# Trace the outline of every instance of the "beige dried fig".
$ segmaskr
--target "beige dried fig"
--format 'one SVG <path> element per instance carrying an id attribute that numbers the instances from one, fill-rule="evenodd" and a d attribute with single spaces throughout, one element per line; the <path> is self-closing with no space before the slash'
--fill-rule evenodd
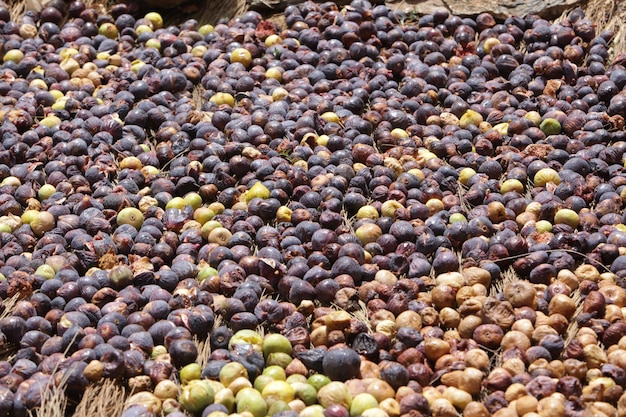
<path id="1" fill-rule="evenodd" d="M 450 353 L 450 344 L 442 339 L 434 338 L 429 338 L 424 341 L 424 348 L 425 354 L 428 359 L 432 361 L 436 361 L 440 357 L 445 354 Z"/>
<path id="2" fill-rule="evenodd" d="M 463 268 L 462 274 L 464 277 L 467 285 L 481 284 L 488 288 L 491 284 L 491 274 L 486 270 L 482 268 L 476 267 Z"/>
<path id="3" fill-rule="evenodd" d="M 478 369 L 482 371 L 487 371 L 490 366 L 490 359 L 488 355 L 484 350 L 477 348 L 471 349 L 465 352 L 465 357 L 464 359 L 465 363 L 468 367 L 472 367 Z"/>
<path id="4" fill-rule="evenodd" d="M 583 264 L 576 268 L 574 272 L 579 281 L 588 280 L 595 282 L 597 282 L 599 278 L 600 274 L 598 270 L 592 265 L 587 264 Z"/>
<path id="5" fill-rule="evenodd" d="M 471 367 L 467 367 L 463 372 L 458 388 L 463 390 L 473 395 L 477 395 L 480 391 L 482 386 L 482 382 L 484 378 L 484 373 L 478 369 Z"/>
<path id="6" fill-rule="evenodd" d="M 485 406 L 481 402 L 475 401 L 471 401 L 473 402 L 469 402 L 463 411 L 463 417 L 489 417 L 491 415 Z"/>
<path id="7" fill-rule="evenodd" d="M 484 300 L 481 312 L 481 316 L 485 324 L 496 324 L 503 329 L 509 329 L 515 321 L 515 316 L 513 308 L 510 302 L 506 301 L 500 301 L 493 297 L 488 297 Z"/>
<path id="8" fill-rule="evenodd" d="M 482 324 L 482 319 L 475 315 L 469 315 L 469 316 L 462 318 L 459 324 L 458 329 L 460 335 L 465 339 L 471 339 L 475 329 Z"/>
<path id="9" fill-rule="evenodd" d="M 501 342 L 501 347 L 503 351 L 513 347 L 518 347 L 524 351 L 531 346 L 531 342 L 526 334 L 518 330 L 511 330 L 506 332 Z"/>
<path id="10" fill-rule="evenodd" d="M 576 310 L 576 304 L 572 298 L 564 294 L 555 294 L 550 301 L 548 306 L 548 310 L 550 315 L 558 313 L 561 314 L 567 318 L 571 318 Z"/>
<path id="11" fill-rule="evenodd" d="M 599 368 L 608 361 L 607 355 L 603 348 L 597 345 L 587 344 L 583 349 L 585 359 L 588 367 L 590 368 Z"/>
<path id="12" fill-rule="evenodd" d="M 537 294 L 535 289 L 532 284 L 527 281 L 520 280 L 511 282 L 506 285 L 504 291 L 504 298 L 515 308 L 526 306 L 535 308 L 537 302 L 536 298 Z"/>
<path id="13" fill-rule="evenodd" d="M 418 313 L 411 310 L 407 310 L 399 314 L 396 318 L 396 324 L 400 327 L 408 327 L 412 328 L 416 330 L 421 330 L 422 326 L 422 321 L 421 317 Z"/>

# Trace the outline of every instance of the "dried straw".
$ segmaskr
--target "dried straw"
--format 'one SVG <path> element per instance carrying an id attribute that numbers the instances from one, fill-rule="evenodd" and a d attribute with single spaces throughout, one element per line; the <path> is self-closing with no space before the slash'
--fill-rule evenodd
<path id="1" fill-rule="evenodd" d="M 170 24 L 175 25 L 183 22 L 189 19 L 196 19 L 200 25 L 207 24 L 215 25 L 221 18 L 229 19 L 243 14 L 247 9 L 247 0 L 231 0 L 227 1 L 221 0 L 209 0 L 200 4 L 199 9 L 191 12 L 182 8 L 176 8 L 166 11 L 162 14 L 165 19 L 165 24 Z"/>
<path id="2" fill-rule="evenodd" d="M 203 339 L 201 339 L 194 335 L 194 342 L 196 345 L 198 352 L 197 363 L 203 368 L 208 364 L 211 353 L 211 349 L 210 340 L 208 336 Z"/>
<path id="3" fill-rule="evenodd" d="M 20 299 L 21 295 L 20 293 L 16 293 L 15 295 L 11 297 L 4 300 L 3 299 L 4 308 L 5 306 L 4 311 L 0 315 L 0 319 L 7 317 L 11 315 L 16 304 L 19 299 Z"/>
<path id="4" fill-rule="evenodd" d="M 27 9 L 27 1 L 23 0 L 19 1 L 17 1 L 10 4 L 9 7 L 10 16 L 12 21 L 14 22 L 18 22 L 20 18 Z"/>
<path id="5" fill-rule="evenodd" d="M 578 323 L 575 317 L 577 317 L 581 314 L 583 309 L 582 298 L 579 288 L 572 292 L 571 298 L 575 303 L 577 307 L 574 314 L 573 318 L 570 322 L 566 331 L 565 347 L 567 347 L 574 337 L 576 336 L 579 329 Z"/>
<path id="6" fill-rule="evenodd" d="M 596 26 L 596 33 L 599 34 L 603 31 L 607 30 L 612 31 L 614 35 L 611 41 L 610 59 L 609 63 L 617 57 L 626 53 L 626 4 L 621 0 L 590 0 L 580 8 L 585 12 L 585 17 L 593 22 Z M 564 21 L 568 16 L 572 10 L 568 9 L 559 17 L 554 21 L 557 23 Z"/>
<path id="7" fill-rule="evenodd" d="M 107 379 L 100 383 L 92 385 L 87 388 L 81 401 L 78 405 L 72 417 L 112 416 L 119 416 L 122 414 L 126 400 L 127 394 L 125 390 L 118 381 Z"/>
<path id="8" fill-rule="evenodd" d="M 520 278 L 512 267 L 510 267 L 502 273 L 502 279 L 492 281 L 491 285 L 489 289 L 489 297 L 495 297 L 499 294 L 503 293 L 507 285 L 514 282 L 519 281 Z"/>
<path id="9" fill-rule="evenodd" d="M 605 30 L 609 30 L 614 32 L 614 36 L 612 40 L 613 58 L 621 54 L 626 53 L 626 4 L 621 0 L 590 0 L 584 8 L 585 16 L 596 24 L 596 31 L 598 34 Z"/>
<path id="10" fill-rule="evenodd" d="M 55 417 L 65 417 L 68 401 L 64 391 L 65 381 L 64 379 L 58 386 L 51 382 L 42 389 L 41 396 L 41 402 L 40 406 L 35 408 L 35 410 L 29 410 L 29 415 L 32 417 L 36 416 Z"/>

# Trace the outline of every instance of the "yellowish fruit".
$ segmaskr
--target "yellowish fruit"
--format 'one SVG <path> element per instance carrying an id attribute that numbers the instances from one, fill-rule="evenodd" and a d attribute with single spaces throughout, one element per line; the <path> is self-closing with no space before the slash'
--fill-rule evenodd
<path id="1" fill-rule="evenodd" d="M 156 29 L 162 28 L 163 24 L 163 19 L 161 15 L 159 13 L 155 12 L 149 12 L 143 17 L 146 19 L 151 22 L 153 28 Z"/>
<path id="2" fill-rule="evenodd" d="M 135 72 L 133 73 L 138 73 L 139 71 L 145 64 L 143 61 L 139 60 L 134 60 L 131 64 L 131 71 Z"/>
<path id="3" fill-rule="evenodd" d="M 217 227 L 210 232 L 207 239 L 209 243 L 216 243 L 222 246 L 227 246 L 233 234 L 227 229 L 223 227 Z"/>
<path id="4" fill-rule="evenodd" d="M 270 382 L 263 388 L 262 395 L 263 399 L 270 405 L 276 401 L 282 401 L 289 402 L 295 399 L 295 391 L 291 385 L 284 381 L 276 380 Z"/>
<path id="5" fill-rule="evenodd" d="M 180 209 L 184 208 L 187 204 L 187 202 L 181 197 L 173 197 L 172 199 L 168 201 L 165 208 L 167 209 L 176 208 Z"/>
<path id="6" fill-rule="evenodd" d="M 119 212 L 117 216 L 117 225 L 128 224 L 139 230 L 143 224 L 144 218 L 143 213 L 139 209 L 132 207 L 126 207 Z"/>
<path id="7" fill-rule="evenodd" d="M 218 105 L 226 104 L 227 105 L 231 107 L 233 107 L 235 103 L 235 100 L 233 96 L 229 93 L 221 92 L 217 92 L 208 100 Z"/>
<path id="8" fill-rule="evenodd" d="M 368 205 L 360 207 L 356 214 L 356 218 L 358 219 L 362 219 L 367 218 L 375 220 L 379 218 L 379 214 L 376 208 L 370 205 Z"/>
<path id="9" fill-rule="evenodd" d="M 194 208 L 194 210 L 199 208 L 202 206 L 203 202 L 202 198 L 198 193 L 194 192 L 191 192 L 186 194 L 183 198 L 183 199 L 187 205 L 189 205 Z"/>
<path id="10" fill-rule="evenodd" d="M 557 171 L 551 168 L 542 168 L 535 174 L 533 182 L 536 187 L 544 187 L 548 183 L 552 183 L 556 185 L 560 184 L 560 178 Z"/>
<path id="11" fill-rule="evenodd" d="M 137 35 L 144 33 L 152 33 L 153 31 L 153 29 L 149 26 L 144 24 L 142 25 L 138 25 L 135 31 Z"/>
<path id="12" fill-rule="evenodd" d="M 278 101 L 286 99 L 288 97 L 289 93 L 285 88 L 281 87 L 278 87 L 273 90 L 271 95 L 273 101 Z"/>
<path id="13" fill-rule="evenodd" d="M 449 218 L 449 222 L 450 224 L 460 222 L 467 223 L 467 218 L 461 213 L 452 213 Z"/>
<path id="14" fill-rule="evenodd" d="M 476 172 L 473 168 L 465 167 L 467 168 L 463 168 L 459 174 L 459 180 L 463 185 L 467 185 L 471 177 L 476 174 Z"/>
<path id="15" fill-rule="evenodd" d="M 536 230 L 541 233 L 546 232 L 551 232 L 552 230 L 552 225 L 549 221 L 545 220 L 540 220 L 535 223 Z"/>
<path id="16" fill-rule="evenodd" d="M 394 218 L 395 214 L 398 209 L 404 208 L 404 207 L 399 201 L 395 200 L 389 200 L 384 202 L 383 202 L 381 206 L 381 215 L 385 217 L 389 217 Z"/>
<path id="17" fill-rule="evenodd" d="M 48 87 L 46 83 L 41 79 L 35 79 L 29 82 L 29 88 L 33 89 L 46 90 L 48 89 Z"/>
<path id="18" fill-rule="evenodd" d="M 275 79 L 279 81 L 282 81 L 282 71 L 280 68 L 276 67 L 271 67 L 267 69 L 265 74 L 266 78 L 271 78 Z"/>
<path id="19" fill-rule="evenodd" d="M 42 185 L 38 191 L 38 197 L 40 201 L 43 201 L 49 198 L 50 198 L 50 196 L 56 192 L 56 188 L 51 184 L 46 184 Z"/>
<path id="20" fill-rule="evenodd" d="M 194 46 L 191 50 L 191 54 L 195 57 L 202 57 L 208 50 L 208 48 L 206 46 L 202 45 L 197 45 L 199 46 Z"/>
<path id="21" fill-rule="evenodd" d="M 131 157 L 125 157 L 120 163 L 120 168 L 123 169 L 131 169 L 140 170 L 143 166 L 142 162 L 138 158 L 134 156 L 129 156 Z"/>
<path id="22" fill-rule="evenodd" d="M 377 224 L 373 223 L 367 223 L 362 225 L 355 231 L 355 235 L 359 238 L 363 245 L 374 242 L 382 235 L 382 229 Z"/>
<path id="23" fill-rule="evenodd" d="M 56 221 L 53 215 L 46 211 L 42 211 L 31 221 L 30 226 L 33 231 L 36 235 L 40 237 L 51 230 L 55 227 Z"/>
<path id="24" fill-rule="evenodd" d="M 575 229 L 578 227 L 579 219 L 579 215 L 573 210 L 564 208 L 557 211 L 554 217 L 554 224 L 566 224 Z"/>
<path id="25" fill-rule="evenodd" d="M 252 59 L 251 53 L 247 49 L 243 48 L 236 48 L 231 52 L 230 57 L 230 63 L 236 63 L 236 62 L 240 63 L 246 67 L 250 66 Z"/>
<path id="26" fill-rule="evenodd" d="M 328 122 L 339 123 L 339 116 L 334 112 L 326 112 L 321 115 L 321 118 Z"/>
<path id="27" fill-rule="evenodd" d="M 153 38 L 146 40 L 145 46 L 151 48 L 159 50 L 161 50 L 161 42 L 157 39 Z"/>
<path id="28" fill-rule="evenodd" d="M 203 225 L 208 221 L 212 219 L 215 215 L 214 211 L 207 207 L 198 207 L 194 212 L 194 220 Z"/>
<path id="29" fill-rule="evenodd" d="M 276 220 L 279 222 L 291 222 L 292 211 L 289 207 L 285 206 L 282 206 L 278 208 L 276 215 Z"/>
<path id="30" fill-rule="evenodd" d="M 523 117 L 529 120 L 535 124 L 535 126 L 539 126 L 542 120 L 542 118 L 540 114 L 536 111 L 531 111 L 527 113 L 523 116 Z"/>
<path id="31" fill-rule="evenodd" d="M 390 132 L 392 136 L 392 137 L 396 139 L 407 138 L 409 136 L 406 130 L 399 128 L 395 128 Z"/>
<path id="32" fill-rule="evenodd" d="M 209 24 L 204 24 L 206 25 L 203 25 L 198 28 L 198 32 L 202 35 L 205 36 L 208 34 L 213 32 L 214 30 L 214 26 Z"/>
<path id="33" fill-rule="evenodd" d="M 50 128 L 60 125 L 61 121 L 61 120 L 58 116 L 54 115 L 49 115 L 40 120 L 39 124 L 47 127 Z"/>
<path id="34" fill-rule="evenodd" d="M 102 35 L 106 36 L 107 38 L 114 39 L 119 35 L 119 32 L 117 28 L 114 23 L 108 22 L 106 22 L 101 25 L 100 26 L 98 30 L 99 34 Z"/>
<path id="35" fill-rule="evenodd" d="M 431 198 L 424 204 L 428 207 L 430 215 L 432 215 L 441 211 L 445 208 L 444 203 L 439 199 L 435 198 Z"/>
<path id="36" fill-rule="evenodd" d="M 13 50 L 10 50 L 5 53 L 3 58 L 3 62 L 14 61 L 12 62 L 18 63 L 24 58 L 24 54 L 21 50 L 15 49 L 11 49 Z"/>
<path id="37" fill-rule="evenodd" d="M 499 39 L 491 37 L 485 40 L 483 46 L 485 53 L 489 54 L 493 48 L 495 46 L 500 44 L 501 43 Z"/>
<path id="38" fill-rule="evenodd" d="M 504 194 L 508 192 L 512 192 L 512 191 L 520 193 L 520 194 L 524 192 L 524 186 L 521 181 L 520 181 L 516 179 L 508 179 L 503 182 L 500 188 L 501 193 Z"/>
<path id="39" fill-rule="evenodd" d="M 222 203 L 218 202 L 214 202 L 208 205 L 209 209 L 210 209 L 216 214 L 220 214 L 224 212 L 225 208 L 225 207 Z"/>
<path id="40" fill-rule="evenodd" d="M 29 224 L 38 216 L 39 212 L 38 210 L 25 210 L 21 216 L 21 220 L 23 224 Z"/>
<path id="41" fill-rule="evenodd" d="M 265 40 L 265 45 L 268 46 L 268 47 L 277 45 L 281 43 L 282 42 L 282 38 L 279 35 L 275 34 L 271 34 L 273 35 L 269 35 Z"/>
<path id="42" fill-rule="evenodd" d="M 202 225 L 201 231 L 201 235 L 203 238 L 208 240 L 208 238 L 210 234 L 213 230 L 217 228 L 222 227 L 222 225 L 219 221 L 215 220 L 209 220 Z"/>
<path id="43" fill-rule="evenodd" d="M 270 197 L 270 191 L 260 180 L 253 185 L 249 188 L 245 194 L 245 200 L 248 204 L 253 198 L 257 198 L 266 199 Z"/>
<path id="44" fill-rule="evenodd" d="M 481 114 L 473 110 L 469 109 L 460 117 L 459 126 L 464 129 L 471 125 L 478 126 L 483 122 L 483 118 Z"/>

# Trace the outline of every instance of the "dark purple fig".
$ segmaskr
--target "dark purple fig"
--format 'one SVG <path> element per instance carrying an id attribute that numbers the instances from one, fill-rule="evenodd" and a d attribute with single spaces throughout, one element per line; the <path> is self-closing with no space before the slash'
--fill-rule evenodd
<path id="1" fill-rule="evenodd" d="M 381 365 L 381 378 L 388 383 L 395 389 L 400 386 L 407 385 L 409 378 L 408 372 L 405 367 L 396 362 L 390 361 Z"/>
<path id="2" fill-rule="evenodd" d="M 143 369 L 143 373 L 148 376 L 149 376 L 154 386 L 159 382 L 165 379 L 169 379 L 174 369 L 171 363 L 167 361 L 148 360 L 144 362 Z"/>
<path id="3" fill-rule="evenodd" d="M 187 339 L 177 339 L 172 342 L 168 349 L 173 365 L 177 368 L 181 368 L 186 365 L 194 362 L 197 358 L 198 352 L 196 344 L 192 341 Z"/>
<path id="4" fill-rule="evenodd" d="M 123 354 L 124 360 L 124 378 L 130 378 L 144 374 L 143 373 L 143 367 L 146 357 L 143 352 L 136 350 L 133 349 L 125 351 Z"/>
<path id="5" fill-rule="evenodd" d="M 324 375 L 328 376 L 332 380 L 341 381 L 345 381 L 349 379 L 358 377 L 360 373 L 361 360 L 358 353 L 349 348 L 337 348 L 333 349 L 330 349 L 324 356 L 322 363 L 323 371 Z"/>
<path id="6" fill-rule="evenodd" d="M 457 254 L 450 250 L 445 248 L 443 248 L 437 252 L 433 260 L 433 267 L 437 275 L 448 272 L 459 271 L 459 259 Z"/>
<path id="7" fill-rule="evenodd" d="M 19 344 L 21 339 L 26 331 L 26 322 L 23 318 L 15 316 L 10 316 L 4 318 L 0 320 L 0 331 L 6 336 L 8 343 Z"/>
<path id="8" fill-rule="evenodd" d="M 288 291 L 288 297 L 289 301 L 298 306 L 303 300 L 315 300 L 315 288 L 309 283 L 301 279 L 295 278 L 292 283 Z"/>
<path id="9" fill-rule="evenodd" d="M 259 324 L 259 320 L 255 314 L 248 312 L 244 312 L 235 313 L 231 318 L 229 322 L 232 329 L 236 332 L 243 329 L 247 329 L 252 330 L 256 328 Z"/>
<path id="10" fill-rule="evenodd" d="M 102 363 L 104 368 L 103 373 L 103 377 L 114 379 L 120 377 L 124 374 L 124 368 L 125 364 L 124 360 L 124 356 L 122 352 L 114 348 L 109 349 L 102 354 L 99 359 Z"/>
<path id="11" fill-rule="evenodd" d="M 254 315 L 258 318 L 260 322 L 266 321 L 274 324 L 280 322 L 284 317 L 284 312 L 281 305 L 275 300 L 269 298 L 263 300 L 258 303 L 254 309 Z"/>
<path id="12" fill-rule="evenodd" d="M 233 333 L 228 327 L 224 326 L 220 326 L 212 330 L 210 337 L 210 344 L 212 350 L 221 349 L 227 349 L 229 341 L 233 334 Z"/>
<path id="13" fill-rule="evenodd" d="M 14 395 L 12 391 L 6 386 L 0 385 L 0 416 L 5 417 L 10 415 L 13 407 L 13 401 Z"/>

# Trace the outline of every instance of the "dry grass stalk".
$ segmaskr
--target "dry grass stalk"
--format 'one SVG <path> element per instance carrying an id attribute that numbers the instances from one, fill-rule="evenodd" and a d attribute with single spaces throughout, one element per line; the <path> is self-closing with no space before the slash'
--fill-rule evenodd
<path id="1" fill-rule="evenodd" d="M 75 410 L 73 417 L 83 417 L 104 416 L 108 417 L 119 416 L 122 414 L 127 395 L 125 390 L 119 382 L 107 379 L 100 383 L 91 385 L 85 390 L 83 398 Z"/>
<path id="2" fill-rule="evenodd" d="M 164 20 L 166 25 L 177 25 L 189 19 L 196 19 L 200 25 L 207 24 L 215 25 L 221 18 L 230 18 L 242 15 L 248 9 L 246 0 L 231 0 L 227 1 L 219 0 L 208 0 L 189 7 L 181 6 L 181 7 L 168 10 L 167 13 L 163 13 Z"/>
<path id="3" fill-rule="evenodd" d="M 596 33 L 600 33 L 605 30 L 609 30 L 614 32 L 614 36 L 612 40 L 613 56 L 615 57 L 626 52 L 626 4 L 621 0 L 590 0 L 584 9 L 586 17 L 596 24 Z"/>
<path id="4" fill-rule="evenodd" d="M 367 333 L 372 333 L 373 329 L 369 317 L 366 304 L 360 300 L 358 302 L 358 308 L 351 310 L 346 310 L 335 304 L 331 304 L 331 307 L 337 310 L 345 311 L 351 316 L 361 322 L 365 325 L 367 329 Z"/>
<path id="5" fill-rule="evenodd" d="M 64 388 L 66 380 L 63 380 L 59 386 L 58 386 L 53 383 L 48 384 L 42 389 L 41 396 L 41 402 L 40 406 L 35 408 L 35 410 L 29 410 L 29 415 L 32 417 L 36 416 L 55 417 L 65 417 L 68 402 Z"/>
<path id="6" fill-rule="evenodd" d="M 197 362 L 203 369 L 209 361 L 209 358 L 211 354 L 211 350 L 210 341 L 208 335 L 206 339 L 201 339 L 194 335 L 194 343 L 196 344 L 198 351 L 198 355 Z"/>
<path id="7" fill-rule="evenodd" d="M 7 317 L 11 315 L 16 304 L 19 299 L 20 299 L 21 295 L 20 293 L 16 293 L 15 295 L 11 297 L 4 300 L 3 301 L 4 307 L 4 311 L 0 315 L 0 319 Z"/>
<path id="8" fill-rule="evenodd" d="M 626 3 L 621 0 L 589 0 L 582 8 L 585 13 L 585 17 L 595 23 L 596 27 L 596 33 L 599 34 L 606 29 L 614 32 L 614 36 L 611 42 L 612 57 L 616 57 L 622 54 L 626 53 Z M 565 10 L 561 16 L 554 20 L 555 23 L 560 23 L 567 19 L 572 10 Z"/>
<path id="9" fill-rule="evenodd" d="M 12 21 L 17 22 L 22 15 L 26 9 L 26 1 L 16 1 L 18 2 L 11 3 L 9 6 L 9 10 L 11 18 Z"/>
<path id="10" fill-rule="evenodd" d="M 577 307 L 573 316 L 574 317 L 570 322 L 566 331 L 566 337 L 564 343 L 565 347 L 567 347 L 571 341 L 576 335 L 579 329 L 577 320 L 574 318 L 579 316 L 582 312 L 583 308 L 582 299 L 579 288 L 572 292 L 571 297 Z"/>
<path id="11" fill-rule="evenodd" d="M 196 109 L 197 110 L 201 110 L 203 105 L 206 101 L 207 100 L 203 97 L 206 91 L 204 87 L 200 84 L 198 84 L 198 85 L 194 87 L 192 92 L 193 102 Z"/>
<path id="12" fill-rule="evenodd" d="M 515 282 L 519 280 L 520 278 L 512 267 L 510 267 L 502 273 L 502 279 L 496 281 L 492 281 L 491 285 L 489 289 L 489 297 L 495 297 L 499 294 L 504 292 L 504 290 L 509 283 Z"/>

